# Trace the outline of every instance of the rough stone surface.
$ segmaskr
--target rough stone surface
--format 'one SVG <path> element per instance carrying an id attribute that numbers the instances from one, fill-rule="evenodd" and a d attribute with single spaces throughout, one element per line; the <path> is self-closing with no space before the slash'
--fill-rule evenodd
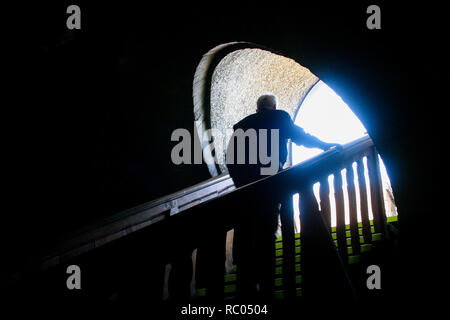
<path id="1" fill-rule="evenodd" d="M 224 161 L 225 154 L 224 150 L 229 138 L 226 134 L 227 130 L 240 120 L 256 111 L 256 102 L 258 97 L 266 93 L 272 93 L 278 96 L 279 104 L 279 109 L 285 110 L 293 117 L 299 105 L 309 90 L 319 79 L 307 69 L 295 61 L 286 57 L 278 55 L 268 51 L 259 49 L 243 49 L 232 52 L 223 58 L 216 67 L 213 73 L 211 87 L 211 127 L 222 133 L 222 137 L 214 142 L 215 151 L 222 173 L 227 171 Z"/>

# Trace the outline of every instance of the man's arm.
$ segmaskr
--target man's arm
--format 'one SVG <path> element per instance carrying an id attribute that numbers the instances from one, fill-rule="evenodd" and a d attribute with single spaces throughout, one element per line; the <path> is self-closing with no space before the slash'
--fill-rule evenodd
<path id="1" fill-rule="evenodd" d="M 322 141 L 316 137 L 312 135 L 305 132 L 304 129 L 294 124 L 291 118 L 289 116 L 288 133 L 288 137 L 286 138 L 290 138 L 294 143 L 298 145 L 302 145 L 308 148 L 319 148 L 323 150 L 327 150 L 333 147 L 337 147 L 338 149 L 342 149 L 342 145 L 337 143 L 329 143 Z"/>

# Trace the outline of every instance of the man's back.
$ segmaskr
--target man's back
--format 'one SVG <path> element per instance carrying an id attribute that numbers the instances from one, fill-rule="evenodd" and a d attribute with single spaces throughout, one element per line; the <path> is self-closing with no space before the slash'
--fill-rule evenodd
<path id="1" fill-rule="evenodd" d="M 338 146 L 338 144 L 324 142 L 313 136 L 307 133 L 300 127 L 294 124 L 288 113 L 282 110 L 270 109 L 262 109 L 255 113 L 243 119 L 233 126 L 234 134 L 227 149 L 227 166 L 230 174 L 234 181 L 238 186 L 244 184 L 263 178 L 267 174 L 262 173 L 261 168 L 275 167 L 276 171 L 268 170 L 269 174 L 275 174 L 280 170 L 286 161 L 288 152 L 287 147 L 287 142 L 290 138 L 295 144 L 307 147 L 321 148 L 325 150 L 333 146 Z M 237 162 L 238 158 L 239 146 L 239 133 L 245 137 L 245 155 L 239 155 L 245 161 Z M 249 161 L 252 154 L 257 155 L 256 162 Z M 256 139 L 250 139 L 252 132 L 256 134 Z M 240 143 L 244 143 L 244 139 L 241 137 Z M 229 156 L 231 150 L 233 157 Z M 260 152 L 260 148 L 266 148 Z M 279 138 L 273 140 L 274 136 Z M 277 143 L 276 147 L 272 142 Z"/>
<path id="2" fill-rule="evenodd" d="M 267 129 L 267 142 L 268 146 L 267 149 L 270 153 L 271 140 L 270 139 L 272 129 L 278 130 L 279 144 L 279 161 L 282 167 L 287 157 L 287 139 L 289 139 L 292 129 L 291 127 L 293 123 L 288 113 L 282 110 L 261 110 L 261 111 L 250 115 L 243 119 L 233 126 L 233 130 L 241 129 L 245 131 L 249 129 L 255 129 L 259 142 L 260 129 Z"/>
<path id="3" fill-rule="evenodd" d="M 287 157 L 287 140 L 292 134 L 292 120 L 287 112 L 280 110 L 262 110 L 254 114 L 250 115 L 243 119 L 233 126 L 236 135 L 239 129 L 244 133 L 249 133 L 251 129 L 256 135 L 256 139 L 252 140 L 249 136 L 245 140 L 245 164 L 238 163 L 238 146 L 239 140 L 233 137 L 235 143 L 230 143 L 229 148 L 233 148 L 234 159 L 227 158 L 227 164 L 230 174 L 237 185 L 245 184 L 263 177 L 261 174 L 261 168 L 269 167 L 268 163 L 261 160 L 261 148 L 266 147 L 262 153 L 273 161 L 270 165 L 277 169 L 272 173 L 276 173 L 283 165 L 286 161 Z M 256 163 L 250 161 L 251 150 L 256 156 Z M 276 143 L 275 146 L 272 142 Z"/>

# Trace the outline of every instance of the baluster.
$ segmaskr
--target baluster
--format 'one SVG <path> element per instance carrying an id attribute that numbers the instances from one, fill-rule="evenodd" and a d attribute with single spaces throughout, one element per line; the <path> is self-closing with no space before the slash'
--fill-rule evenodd
<path id="1" fill-rule="evenodd" d="M 348 192 L 349 204 L 350 232 L 351 230 L 351 241 L 352 247 L 354 251 L 353 254 L 359 254 L 360 250 L 357 213 L 356 200 L 356 196 L 354 180 L 354 173 L 352 163 L 350 163 L 346 168 L 347 192 Z"/>
<path id="2" fill-rule="evenodd" d="M 192 272 L 193 268 L 192 261 L 192 252 L 187 249 L 183 248 L 178 252 L 177 252 L 171 264 L 171 269 L 169 275 L 168 283 L 169 295 L 170 299 L 176 301 L 189 301 L 191 294 L 190 289 L 190 285 L 192 277 Z"/>
<path id="3" fill-rule="evenodd" d="M 301 230 L 302 258 L 302 273 L 303 277 L 302 288 L 305 298 L 319 299 L 327 301 L 344 300 L 354 296 L 354 291 L 341 258 L 334 246 L 330 231 L 323 216 L 318 210 L 318 206 L 311 187 L 300 190 L 300 203 L 299 203 Z M 339 289 L 341 293 L 338 297 L 335 293 Z"/>
<path id="4" fill-rule="evenodd" d="M 197 289 L 204 288 L 206 289 L 206 299 L 210 301 L 220 301 L 223 299 L 224 291 L 224 283 L 226 247 L 226 233 L 213 225 L 211 230 L 205 231 L 203 238 L 204 238 L 204 242 L 197 248 L 196 271 L 195 277 Z"/>
<path id="5" fill-rule="evenodd" d="M 364 172 L 364 164 L 361 158 L 357 162 L 357 169 L 358 181 L 360 196 L 360 203 L 361 215 L 363 235 L 365 243 L 371 243 L 372 240 L 370 222 L 368 212 L 368 204 L 367 193 L 366 182 Z"/>
<path id="6" fill-rule="evenodd" d="M 385 212 L 382 183 L 378 155 L 374 147 L 371 148 L 367 157 L 368 172 L 369 176 L 370 183 L 371 199 L 373 215 L 373 220 L 375 232 L 385 234 L 386 217 Z"/>
<path id="7" fill-rule="evenodd" d="M 330 191 L 329 187 L 328 176 L 324 176 L 320 181 L 320 192 L 319 190 L 320 198 L 320 208 L 323 215 L 327 223 L 329 229 L 331 229 L 331 217 L 330 202 L 329 195 Z"/>
<path id="8" fill-rule="evenodd" d="M 138 306 L 144 303 L 147 305 L 161 301 L 164 284 L 165 268 L 166 254 L 164 246 L 153 246 L 151 251 L 146 248 L 139 247 L 144 243 L 158 243 L 152 235 L 150 238 L 140 238 L 138 242 L 135 237 L 133 242 L 129 239 L 117 246 L 114 246 L 114 255 L 121 265 L 113 267 L 118 267 L 120 271 L 118 279 L 111 278 L 117 280 L 119 288 L 118 294 L 118 299 L 126 305 Z M 128 250 L 131 246 L 135 250 Z"/>
<path id="9" fill-rule="evenodd" d="M 334 173 L 334 187 L 335 191 L 336 211 L 336 233 L 338 248 L 339 253 L 340 253 L 343 260 L 344 261 L 348 262 L 347 247 L 346 241 L 345 218 L 344 200 L 342 184 L 342 176 L 340 170 Z"/>
<path id="10" fill-rule="evenodd" d="M 295 245 L 294 247 L 295 242 L 294 219 L 293 221 L 294 212 L 292 196 L 289 192 L 281 199 L 281 207 L 280 214 L 282 234 L 283 252 L 283 275 L 284 281 L 283 285 L 286 298 L 291 298 L 295 297 Z"/>

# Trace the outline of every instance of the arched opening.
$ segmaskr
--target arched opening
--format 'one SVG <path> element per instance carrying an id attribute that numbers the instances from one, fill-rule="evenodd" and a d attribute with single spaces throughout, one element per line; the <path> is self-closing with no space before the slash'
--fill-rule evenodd
<path id="1" fill-rule="evenodd" d="M 257 97 L 267 92 L 272 92 L 279 97 L 279 108 L 288 112 L 297 124 L 323 141 L 345 144 L 367 134 L 365 127 L 348 106 L 338 95 L 307 68 L 299 63 L 272 50 L 255 44 L 244 42 L 233 42 L 219 45 L 204 55 L 196 70 L 193 85 L 194 115 L 195 126 L 205 160 L 212 177 L 228 172 L 224 160 L 224 150 L 229 139 L 227 131 L 237 122 L 255 111 Z M 387 217 L 398 215 L 388 175 L 381 158 L 379 158 L 383 188 L 383 199 Z M 290 155 L 285 167 L 300 163 L 322 152 L 318 149 L 310 149 L 290 145 Z M 346 221 L 348 220 L 348 208 L 347 183 L 344 168 L 343 181 Z M 332 207 L 332 223 L 335 224 L 335 211 Z M 365 173 L 367 181 L 367 159 L 364 159 Z M 330 183 L 331 197 L 334 195 L 333 183 Z M 359 199 L 357 199 L 358 219 L 360 219 Z M 369 217 L 372 218 L 372 208 L 368 207 Z M 317 196 L 318 184 L 314 188 Z M 370 203 L 370 190 L 367 197 Z M 354 184 L 358 190 L 358 181 Z M 333 181 L 332 175 L 328 178 Z"/>

